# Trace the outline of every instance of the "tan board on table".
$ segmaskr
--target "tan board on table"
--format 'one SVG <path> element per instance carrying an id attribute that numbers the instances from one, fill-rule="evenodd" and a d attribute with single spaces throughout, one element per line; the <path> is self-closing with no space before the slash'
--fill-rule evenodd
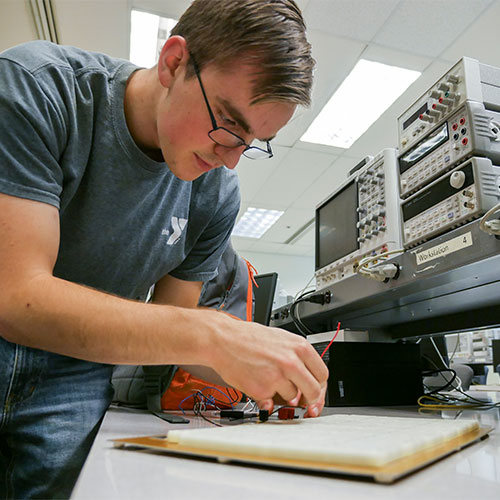
<path id="1" fill-rule="evenodd" d="M 113 440 L 114 446 L 118 448 L 127 447 L 136 447 L 162 451 L 175 454 L 183 454 L 200 457 L 216 459 L 221 462 L 229 462 L 233 461 L 275 467 L 282 467 L 310 471 L 372 477 L 376 481 L 382 483 L 390 483 L 402 477 L 461 449 L 485 437 L 493 428 L 479 427 L 465 434 L 445 442 L 396 460 L 382 466 L 357 465 L 338 463 L 328 463 L 292 458 L 279 458 L 258 456 L 250 454 L 237 452 L 224 452 L 185 446 L 174 443 L 169 443 L 166 436 L 151 436 L 117 439 Z"/>

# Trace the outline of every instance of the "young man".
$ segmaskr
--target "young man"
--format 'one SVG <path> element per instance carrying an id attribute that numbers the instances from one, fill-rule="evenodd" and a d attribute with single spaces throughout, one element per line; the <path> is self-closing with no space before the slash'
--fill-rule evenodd
<path id="1" fill-rule="evenodd" d="M 216 375 L 270 409 L 274 397 L 309 404 L 308 416 L 316 416 L 322 410 L 327 370 L 313 348 L 303 339 L 288 332 L 238 321 L 215 311 L 195 308 L 203 282 L 213 278 L 240 205 L 235 167 L 242 153 L 258 158 L 272 155 L 269 142 L 288 121 L 299 103 L 308 105 L 313 64 L 300 11 L 292 0 L 195 0 L 166 42 L 155 69 L 139 69 L 127 62 L 77 49 L 33 41 L 0 54 L 0 345 L 2 416 L 0 426 L 1 496 L 8 497 L 61 498 L 69 495 L 112 395 L 110 379 L 113 364 L 173 364 L 190 366 L 193 372 Z M 152 285 L 156 284 L 153 305 L 142 301 Z"/>

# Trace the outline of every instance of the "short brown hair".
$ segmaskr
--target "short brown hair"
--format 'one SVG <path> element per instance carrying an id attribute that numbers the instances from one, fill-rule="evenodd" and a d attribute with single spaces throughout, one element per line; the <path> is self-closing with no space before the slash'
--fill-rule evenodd
<path id="1" fill-rule="evenodd" d="M 238 61 L 250 64 L 256 68 L 252 104 L 268 101 L 283 101 L 308 106 L 311 99 L 312 74 L 315 62 L 311 55 L 311 47 L 306 37 L 304 20 L 300 11 L 294 0 L 194 0 L 170 34 L 185 37 L 190 52 L 201 70 L 206 64 L 214 64 L 220 67 L 230 68 L 231 63 Z M 190 64 L 187 74 L 188 79 L 195 74 Z"/>

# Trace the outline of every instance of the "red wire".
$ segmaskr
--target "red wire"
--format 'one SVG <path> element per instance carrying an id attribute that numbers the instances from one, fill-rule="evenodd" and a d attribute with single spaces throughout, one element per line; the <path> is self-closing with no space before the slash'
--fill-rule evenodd
<path id="1" fill-rule="evenodd" d="M 336 333 L 335 334 L 321 355 L 321 358 L 323 358 L 326 353 L 329 349 L 333 342 L 337 336 L 339 332 L 340 328 L 340 322 L 338 322 L 337 329 Z"/>

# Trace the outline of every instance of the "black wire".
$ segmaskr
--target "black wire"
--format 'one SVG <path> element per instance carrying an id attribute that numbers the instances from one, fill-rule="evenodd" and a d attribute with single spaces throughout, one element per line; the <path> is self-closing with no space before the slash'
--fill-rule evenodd
<path id="1" fill-rule="evenodd" d="M 209 419 L 204 415 L 203 414 L 199 408 L 197 409 L 199 410 L 194 410 L 195 415 L 199 416 L 206 421 L 215 426 L 222 427 L 224 426 L 210 419 Z"/>
<path id="2" fill-rule="evenodd" d="M 278 412 L 279 412 L 279 410 L 284 408 L 287 409 L 293 409 L 295 410 L 302 407 L 292 406 L 282 406 L 272 411 L 269 415 L 270 416 Z"/>
<path id="3" fill-rule="evenodd" d="M 306 338 L 308 334 L 313 334 L 314 332 L 307 327 L 299 318 L 295 316 L 295 309 L 299 303 L 306 301 L 305 297 L 315 293 L 315 290 L 307 292 L 300 295 L 295 299 L 290 308 L 290 315 L 292 320 L 302 336 Z"/>
<path id="4" fill-rule="evenodd" d="M 473 397 L 459 389 L 456 390 L 471 400 L 476 402 L 482 405 L 491 405 L 491 407 L 494 407 L 500 405 L 500 403 L 492 403 L 486 402 L 482 400 L 477 399 Z"/>
<path id="5" fill-rule="evenodd" d="M 455 390 L 467 398 L 465 399 L 461 399 L 451 395 L 447 394 L 439 394 L 438 391 L 440 390 L 431 391 L 423 396 L 433 395 L 439 399 L 442 404 L 455 404 L 458 408 L 462 405 L 469 405 L 473 406 L 477 410 L 486 410 L 494 408 L 500 408 L 500 403 L 487 402 L 473 397 L 461 390 L 457 388 Z M 424 372 L 430 374 L 439 372 L 442 370 L 435 370 L 437 371 Z M 450 369 L 445 371 L 455 371 Z M 455 379 L 456 377 L 456 371 L 455 373 Z M 452 379 L 450 383 L 454 380 Z"/>
<path id="6" fill-rule="evenodd" d="M 235 389 L 231 387 L 227 387 L 226 390 L 227 395 L 230 397 L 231 404 L 235 404 L 238 403 L 239 399 L 238 393 Z M 229 392 L 232 391 L 234 392 L 234 396 Z"/>
<path id="7" fill-rule="evenodd" d="M 196 416 L 199 416 L 205 420 L 213 425 L 217 426 L 222 427 L 222 425 L 209 419 L 203 415 L 202 410 L 201 412 L 200 405 L 204 402 L 200 399 L 200 395 L 201 396 L 206 399 L 206 396 L 200 391 L 196 392 L 198 393 L 193 394 L 194 405 L 193 406 L 193 411 Z"/>
<path id="8" fill-rule="evenodd" d="M 296 301 L 298 302 L 294 302 L 290 308 L 290 315 L 294 324 L 297 328 L 298 332 L 302 337 L 307 338 L 308 333 L 307 328 L 298 317 L 295 316 L 295 309 L 297 304 L 302 301 Z"/>
<path id="9" fill-rule="evenodd" d="M 448 368 L 449 369 L 444 369 L 436 370 L 428 372 L 424 372 L 423 375 L 425 376 L 437 374 L 441 374 L 443 372 L 451 372 L 452 374 L 452 378 L 443 386 L 437 389 L 433 390 L 426 394 L 434 394 L 445 390 L 453 384 L 457 377 L 457 374 L 455 370 Z"/>

